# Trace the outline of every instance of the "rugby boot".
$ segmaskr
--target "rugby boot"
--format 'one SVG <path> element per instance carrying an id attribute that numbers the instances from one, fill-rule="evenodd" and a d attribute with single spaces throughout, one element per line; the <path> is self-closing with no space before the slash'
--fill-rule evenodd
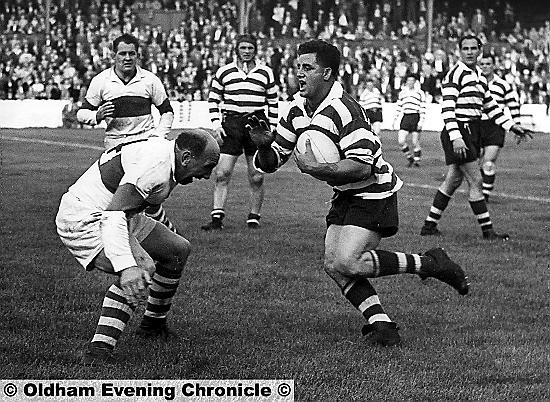
<path id="1" fill-rule="evenodd" d="M 468 279 L 461 267 L 450 259 L 446 252 L 441 248 L 434 248 L 423 253 L 424 256 L 429 256 L 434 260 L 434 264 L 427 265 L 423 272 L 418 274 L 422 280 L 431 277 L 437 279 L 451 286 L 458 291 L 459 294 L 464 295 L 468 294 L 469 288 Z"/>
<path id="2" fill-rule="evenodd" d="M 377 321 L 372 324 L 367 324 L 363 326 L 362 331 L 362 336 L 367 336 L 376 344 L 386 347 L 395 346 L 400 344 L 401 340 L 396 323 L 393 322 Z"/>
<path id="3" fill-rule="evenodd" d="M 494 240 L 498 240 L 505 241 L 509 240 L 509 235 L 506 233 L 498 233 L 493 230 L 483 231 L 483 238 L 486 240 L 490 240 L 490 241 Z"/>

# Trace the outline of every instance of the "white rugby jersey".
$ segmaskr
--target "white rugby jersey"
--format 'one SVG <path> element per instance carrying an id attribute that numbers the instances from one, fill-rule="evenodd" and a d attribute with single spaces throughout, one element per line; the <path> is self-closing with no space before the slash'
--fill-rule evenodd
<path id="1" fill-rule="evenodd" d="M 293 151 L 299 136 L 306 131 L 313 130 L 321 132 L 326 135 L 334 142 L 340 153 L 342 159 L 346 158 L 373 166 L 373 174 L 365 180 L 334 187 L 337 190 L 365 199 L 383 199 L 390 196 L 401 188 L 403 183 L 395 173 L 392 166 L 383 159 L 380 138 L 372 132 L 364 109 L 348 94 L 343 89 L 340 83 L 335 82 L 327 96 L 310 117 L 307 113 L 305 107 L 306 99 L 297 94 L 279 121 L 276 131 L 276 138 L 272 146 L 278 157 L 278 168 L 288 161 Z M 255 158 L 255 166 L 259 167 Z"/>
<path id="2" fill-rule="evenodd" d="M 138 140 L 117 146 L 103 153 L 100 157 L 73 185 L 69 187 L 68 192 L 75 196 L 85 205 L 101 211 L 105 210 L 111 201 L 115 191 L 120 185 L 128 183 L 133 184 L 144 199 L 143 208 L 150 204 L 160 204 L 166 199 L 177 184 L 174 177 L 175 163 L 174 141 L 158 137 L 149 137 L 151 138 Z"/>
<path id="3" fill-rule="evenodd" d="M 447 74 L 442 83 L 442 94 L 443 98 L 442 107 L 442 115 L 445 127 L 449 135 L 451 141 L 462 137 L 457 121 L 464 122 L 480 119 L 483 111 L 499 125 L 508 130 L 514 125 L 513 121 L 504 115 L 502 110 L 490 93 L 487 81 L 478 67 L 475 71 L 466 66 L 462 61 L 458 61 Z"/>
<path id="4" fill-rule="evenodd" d="M 278 92 L 272 69 L 270 67 L 256 63 L 256 66 L 247 73 L 237 66 L 236 61 L 221 67 L 216 72 L 212 81 L 208 99 L 210 119 L 215 127 L 221 127 L 221 123 L 220 110 L 229 111 L 239 113 L 246 113 L 261 110 L 267 105 L 267 116 L 270 124 L 274 129 L 277 124 L 278 112 Z"/>
<path id="5" fill-rule="evenodd" d="M 359 102 L 363 108 L 367 109 L 373 109 L 382 108 L 382 97 L 381 93 L 378 88 L 374 87 L 372 91 L 365 89 L 361 94 L 359 98 Z"/>
<path id="6" fill-rule="evenodd" d="M 494 100 L 502 107 L 504 112 L 509 112 L 509 115 L 515 122 L 520 123 L 520 106 L 518 96 L 508 82 L 497 75 L 495 73 L 492 80 L 488 83 L 491 94 Z M 483 112 L 482 119 L 489 119 L 487 114 Z"/>
<path id="7" fill-rule="evenodd" d="M 165 88 L 159 78 L 152 73 L 138 66 L 136 75 L 126 84 L 119 78 L 112 67 L 101 72 L 93 78 L 87 91 L 82 109 L 97 110 L 99 106 L 108 101 L 112 101 L 115 105 L 115 117 L 106 117 L 105 120 L 107 125 L 105 134 L 108 139 L 117 139 L 132 135 L 139 134 L 154 129 L 154 120 L 151 111 L 152 103 L 156 106 L 161 114 L 172 110 Z M 89 124 L 96 124 L 95 120 Z"/>

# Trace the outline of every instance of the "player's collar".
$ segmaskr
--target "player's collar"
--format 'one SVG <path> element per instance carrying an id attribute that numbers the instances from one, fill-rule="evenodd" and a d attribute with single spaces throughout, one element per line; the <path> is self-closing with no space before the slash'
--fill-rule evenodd
<path id="1" fill-rule="evenodd" d="M 343 97 L 344 90 L 341 84 L 337 81 L 335 81 L 332 86 L 330 91 L 324 99 L 319 105 L 313 113 L 312 117 L 316 115 L 318 111 L 322 110 L 330 104 L 333 99 L 338 99 Z M 300 95 L 296 93 L 295 98 L 296 102 L 300 105 L 303 110 L 306 111 L 305 107 L 306 103 L 306 99 Z"/>
<path id="2" fill-rule="evenodd" d="M 144 71 L 140 66 L 136 66 L 136 73 L 130 80 L 127 84 L 128 84 L 133 81 L 138 80 L 139 80 L 145 77 L 145 75 Z M 110 70 L 110 79 L 113 81 L 118 81 L 123 82 L 121 78 L 117 75 L 115 71 L 115 67 L 113 65 Z"/>

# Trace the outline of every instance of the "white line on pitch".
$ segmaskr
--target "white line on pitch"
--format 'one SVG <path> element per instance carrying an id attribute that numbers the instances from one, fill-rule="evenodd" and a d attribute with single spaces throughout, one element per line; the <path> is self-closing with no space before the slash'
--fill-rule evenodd
<path id="1" fill-rule="evenodd" d="M 85 149 L 103 150 L 104 148 L 99 146 L 82 144 L 69 142 L 34 139 L 28 138 L 9 136 L 10 137 L 0 136 L 1 139 L 32 143 L 40 143 L 48 145 L 57 145 Z M 550 203 L 550 199 L 548 198 L 529 196 L 524 196 L 502 193 L 494 192 L 493 195 L 503 198 L 545 203 Z M 440 186 L 426 185 L 428 184 L 408 183 L 406 181 L 405 186 L 416 188 L 420 188 L 433 190 L 437 190 Z M 280 170 L 299 172 L 296 168 L 283 166 Z M 466 193 L 466 190 L 459 190 L 456 192 Z"/>

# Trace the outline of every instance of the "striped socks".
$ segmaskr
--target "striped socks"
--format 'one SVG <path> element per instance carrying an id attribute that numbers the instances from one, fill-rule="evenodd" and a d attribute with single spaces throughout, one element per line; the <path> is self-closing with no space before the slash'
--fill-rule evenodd
<path id="1" fill-rule="evenodd" d="M 417 254 L 408 254 L 400 252 L 393 252 L 381 250 L 368 250 L 372 258 L 374 272 L 372 277 L 379 277 L 407 273 L 414 274 L 418 274 L 423 271 L 426 266 L 433 263 L 433 258 Z"/>
<path id="2" fill-rule="evenodd" d="M 493 227 L 487 207 L 485 199 L 483 199 L 476 201 L 469 201 L 472 210 L 477 219 L 482 231 L 484 234 L 493 231 Z"/>
<path id="3" fill-rule="evenodd" d="M 425 221 L 425 225 L 430 226 L 436 226 L 441 218 L 444 211 L 447 207 L 451 198 L 452 197 L 444 193 L 439 189 L 436 194 L 428 215 Z"/>
<path id="4" fill-rule="evenodd" d="M 149 288 L 149 296 L 148 296 L 146 309 L 144 313 L 143 321 L 154 326 L 155 321 L 157 323 L 165 322 L 172 303 L 172 299 L 177 291 L 182 272 L 178 271 L 170 270 L 157 263 L 156 270 L 152 277 L 152 283 Z"/>
<path id="5" fill-rule="evenodd" d="M 377 321 L 391 322 L 390 318 L 386 314 L 381 305 L 377 294 L 375 290 L 368 280 L 364 279 L 354 279 L 349 282 L 342 290 L 343 295 L 350 301 L 353 306 L 361 312 L 369 324 L 372 324 Z"/>
<path id="6" fill-rule="evenodd" d="M 93 346 L 112 350 L 115 346 L 126 325 L 131 317 L 134 310 L 128 303 L 121 288 L 114 283 L 108 290 L 105 295 L 102 307 L 101 316 L 98 323 L 95 334 L 91 342 Z"/>

